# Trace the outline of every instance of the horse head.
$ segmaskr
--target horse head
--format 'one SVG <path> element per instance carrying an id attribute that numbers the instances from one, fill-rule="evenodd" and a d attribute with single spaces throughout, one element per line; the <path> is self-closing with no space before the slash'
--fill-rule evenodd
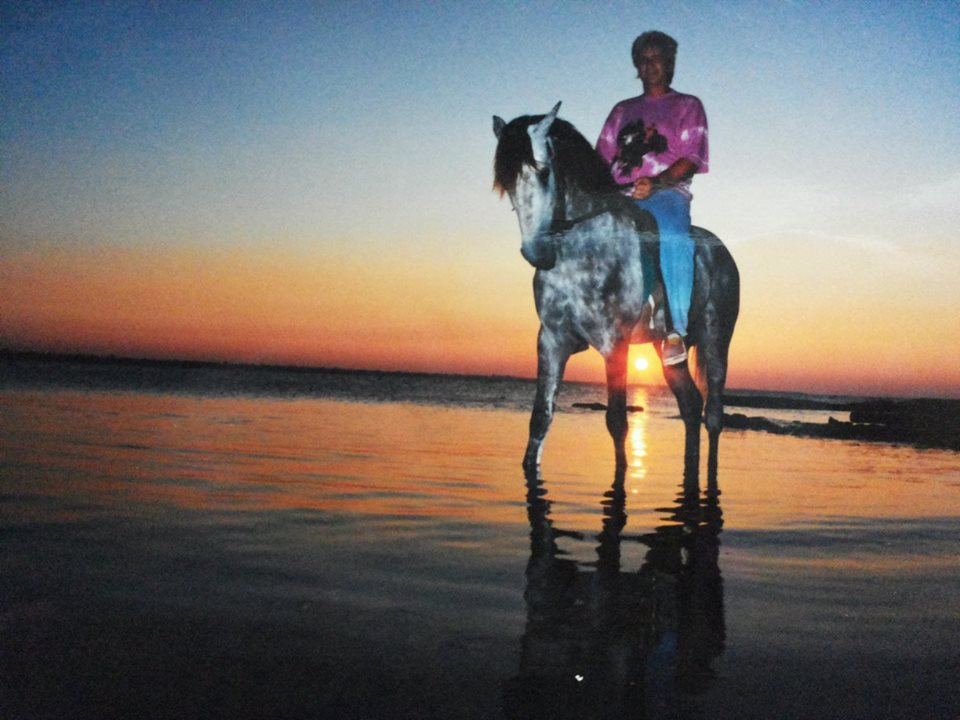
<path id="1" fill-rule="evenodd" d="M 555 120 L 561 103 L 559 101 L 549 113 L 541 118 L 525 116 L 508 123 L 494 115 L 493 128 L 498 141 L 495 164 L 495 187 L 508 195 L 519 222 L 522 237 L 521 254 L 535 268 L 546 270 L 553 268 L 557 259 L 555 240 L 551 233 L 557 206 L 556 175 L 552 168 L 553 152 L 550 130 Z"/>

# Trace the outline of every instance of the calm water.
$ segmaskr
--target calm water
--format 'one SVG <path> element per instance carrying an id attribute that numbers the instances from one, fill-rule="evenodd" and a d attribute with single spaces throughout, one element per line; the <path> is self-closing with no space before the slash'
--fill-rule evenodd
<path id="1" fill-rule="evenodd" d="M 538 480 L 526 481 L 520 469 L 532 385 L 518 380 L 90 366 L 33 373 L 6 372 L 0 394 L 0 717 L 7 718 L 535 718 L 950 718 L 960 714 L 960 552 L 960 453 L 728 431 L 721 442 L 719 497 L 682 490 L 682 428 L 670 399 L 653 390 L 634 390 L 628 450 L 630 465 L 622 484 L 615 482 L 611 447 L 601 413 L 569 409 L 573 402 L 602 401 L 602 390 L 589 386 L 566 387 Z"/>

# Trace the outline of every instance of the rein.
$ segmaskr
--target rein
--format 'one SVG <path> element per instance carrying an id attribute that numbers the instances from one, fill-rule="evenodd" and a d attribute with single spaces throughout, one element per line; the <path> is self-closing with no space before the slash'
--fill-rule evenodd
<path id="1" fill-rule="evenodd" d="M 561 235 L 573 229 L 580 224 L 610 212 L 612 208 L 608 206 L 604 207 L 605 203 L 601 202 L 592 210 L 577 217 L 571 218 L 566 217 L 567 196 L 563 174 L 557 172 L 555 164 L 551 162 L 551 170 L 554 174 L 556 183 L 556 191 L 559 201 L 556 205 L 549 231 L 550 236 Z M 555 154 L 551 143 L 549 147 L 551 161 L 555 160 Z"/>
<path id="2" fill-rule="evenodd" d="M 578 217 L 569 219 L 564 217 L 556 218 L 552 221 L 549 233 L 552 235 L 562 234 L 571 230 L 577 225 L 610 212 L 609 208 L 595 209 Z"/>
<path id="3" fill-rule="evenodd" d="M 571 230 L 579 224 L 608 213 L 612 210 L 609 206 L 605 207 L 601 201 L 594 209 L 575 218 L 566 218 L 567 195 L 561 174 L 556 173 L 556 191 L 560 200 L 557 204 L 549 232 L 552 236 L 565 233 Z"/>

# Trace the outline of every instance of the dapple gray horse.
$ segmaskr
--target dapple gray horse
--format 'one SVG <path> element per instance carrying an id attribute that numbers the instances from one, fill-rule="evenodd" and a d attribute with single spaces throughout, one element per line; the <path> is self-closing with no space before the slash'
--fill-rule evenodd
<path id="1" fill-rule="evenodd" d="M 539 321 L 537 389 L 523 464 L 527 470 L 538 468 L 564 370 L 570 355 L 594 346 L 605 359 L 608 393 L 606 424 L 614 442 L 617 468 L 625 467 L 627 355 L 630 344 L 661 340 L 666 330 L 662 283 L 659 273 L 659 243 L 655 219 L 617 189 L 603 160 L 571 124 L 557 118 L 559 103 L 546 116 L 521 116 L 508 123 L 494 116 L 494 132 L 498 139 L 495 160 L 495 188 L 508 195 L 519 220 L 523 257 L 535 267 L 534 294 Z M 729 346 L 739 310 L 739 274 L 734 260 L 720 240 L 704 229 L 692 228 L 695 245 L 695 275 L 687 338 L 688 346 L 695 347 L 699 378 L 706 378 L 706 424 L 709 435 L 709 472 L 715 477 Z M 686 430 L 685 449 L 686 466 L 697 470 L 704 399 L 685 363 L 662 367 L 667 382 L 676 397 Z"/>

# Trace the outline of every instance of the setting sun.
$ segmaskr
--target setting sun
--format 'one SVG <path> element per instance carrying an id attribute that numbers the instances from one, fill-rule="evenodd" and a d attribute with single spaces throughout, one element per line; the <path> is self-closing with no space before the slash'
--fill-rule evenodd
<path id="1" fill-rule="evenodd" d="M 652 343 L 632 345 L 630 349 L 630 355 L 628 365 L 634 382 L 641 383 L 648 383 L 656 380 L 656 374 L 652 371 L 659 366 L 659 359 Z"/>

